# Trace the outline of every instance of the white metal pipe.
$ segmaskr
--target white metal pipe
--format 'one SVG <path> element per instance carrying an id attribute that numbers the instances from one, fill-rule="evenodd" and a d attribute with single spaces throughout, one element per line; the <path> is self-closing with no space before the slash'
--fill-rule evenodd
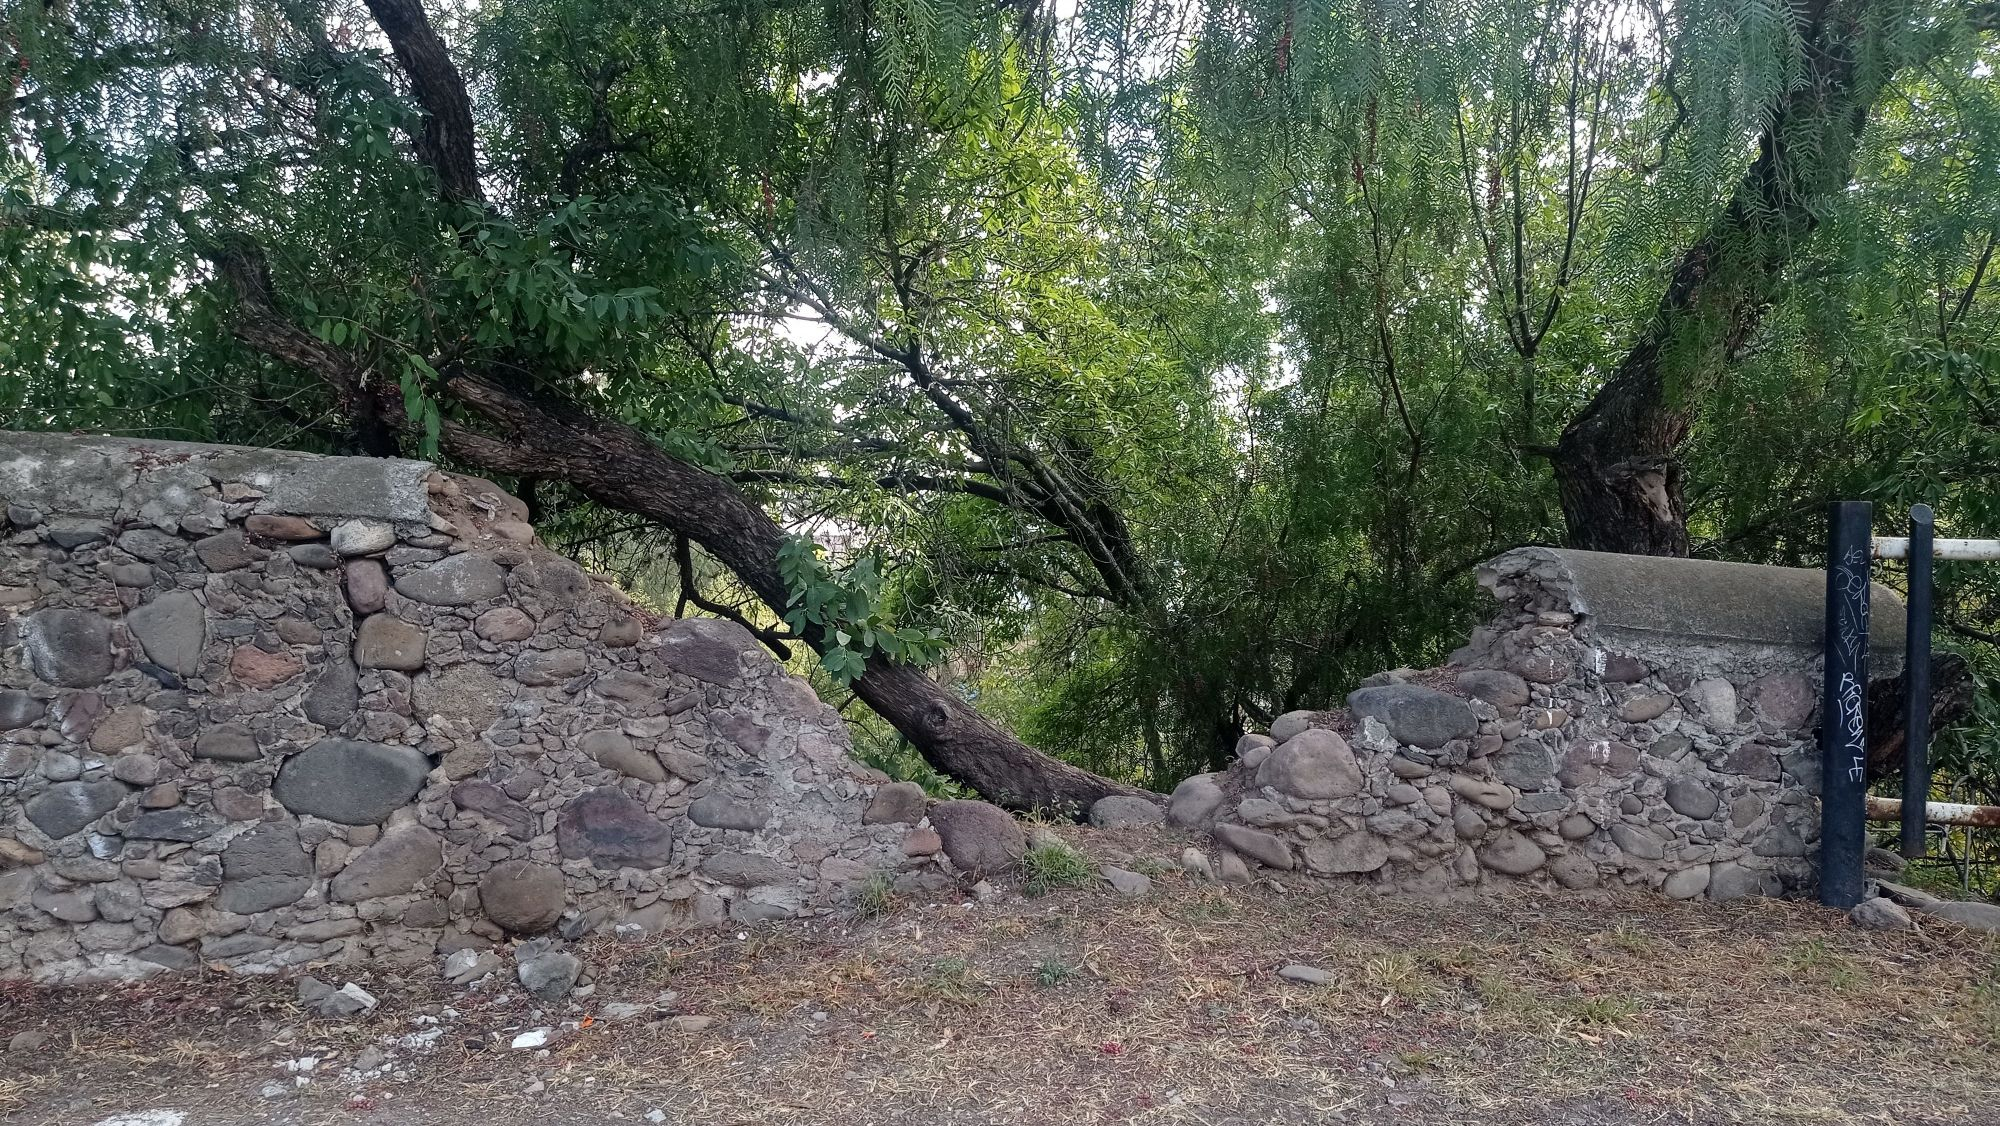
<path id="1" fill-rule="evenodd" d="M 1972 561 L 2000 561 L 2000 539 L 1935 538 L 1933 555 L 1935 559 Z M 1909 537 L 1874 537 L 1873 542 L 1873 555 L 1881 559 L 1903 559 L 1909 557 Z"/>
<path id="2" fill-rule="evenodd" d="M 1946 802 L 1926 802 L 1926 819 L 1929 823 L 1982 827 L 2000 827 L 2000 807 Z M 1899 822 L 1904 804 L 1901 800 L 1868 795 L 1865 802 L 1868 820 L 1881 822 Z"/>

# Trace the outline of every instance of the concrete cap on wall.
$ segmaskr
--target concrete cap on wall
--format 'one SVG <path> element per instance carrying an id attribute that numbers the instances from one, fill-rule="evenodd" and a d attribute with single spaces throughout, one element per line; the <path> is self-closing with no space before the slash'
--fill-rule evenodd
<path id="1" fill-rule="evenodd" d="M 402 524 L 423 524 L 430 518 L 426 481 L 433 468 L 429 463 L 396 458 L 332 457 L 287 451 L 72 434 L 0 431 L 0 499 L 68 517 L 141 519 L 168 529 L 183 515 L 203 508 L 203 487 L 238 482 L 263 495 L 256 512 L 313 517 L 374 519 Z"/>
<path id="2" fill-rule="evenodd" d="M 1480 581 L 1504 601 L 1523 596 L 1523 580 L 1568 603 L 1563 608 L 1585 619 L 1604 641 L 1659 645 L 1688 642 L 1819 651 L 1824 633 L 1826 576 L 1823 570 L 1533 547 L 1507 552 L 1481 567 Z M 1878 661 L 1877 674 L 1900 666 L 1906 628 L 1904 603 L 1893 590 L 1877 582 L 1872 586 L 1870 648 Z"/>

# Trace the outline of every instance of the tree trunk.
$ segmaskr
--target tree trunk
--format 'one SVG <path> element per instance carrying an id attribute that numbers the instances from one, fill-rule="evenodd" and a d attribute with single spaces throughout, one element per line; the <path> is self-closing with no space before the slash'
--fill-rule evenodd
<path id="1" fill-rule="evenodd" d="M 484 377 L 456 373 L 446 383 L 451 395 L 509 433 L 506 440 L 448 426 L 442 436 L 444 447 L 456 456 L 494 472 L 560 477 L 599 503 L 657 521 L 699 543 L 777 613 L 785 610 L 789 596 L 776 564 L 784 533 L 763 508 L 742 495 L 730 482 L 662 451 L 637 430 L 557 402 L 531 398 Z M 908 739 L 931 766 L 997 803 L 1012 808 L 1081 816 L 1098 797 L 1144 793 L 1049 757 L 1013 737 L 917 669 L 875 657 L 854 685 L 857 695 Z"/>
<path id="2" fill-rule="evenodd" d="M 1759 140 L 1759 156 L 1737 186 L 1726 210 L 1679 260 L 1665 294 L 1616 372 L 1564 431 L 1552 457 L 1570 546 L 1591 550 L 1685 556 L 1689 547 L 1683 477 L 1678 455 L 1709 387 L 1723 367 L 1743 348 L 1778 294 L 1786 267 L 1804 248 L 1817 222 L 1816 209 L 1848 184 L 1865 116 L 1891 75 L 1876 38 L 1901 21 L 1902 5 L 1894 0 L 1808 0 L 1802 16 L 1803 74 L 1773 108 L 1771 124 Z"/>

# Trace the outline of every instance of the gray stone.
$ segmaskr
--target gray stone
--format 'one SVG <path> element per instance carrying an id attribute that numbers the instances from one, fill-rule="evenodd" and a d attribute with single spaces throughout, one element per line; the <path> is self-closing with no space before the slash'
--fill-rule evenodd
<path id="1" fill-rule="evenodd" d="M 1674 703 L 1673 697 L 1659 693 L 1648 693 L 1628 697 L 1617 705 L 1615 714 L 1620 721 L 1630 723 L 1648 722 L 1664 714 Z"/>
<path id="2" fill-rule="evenodd" d="M 322 672 L 302 701 L 302 710 L 307 719 L 331 731 L 337 730 L 350 720 L 359 706 L 358 672 L 352 662 L 344 653 L 329 656 Z"/>
<path id="3" fill-rule="evenodd" d="M 156 840 L 180 842 L 193 842 L 211 836 L 225 826 L 223 821 L 188 808 L 173 808 L 142 813 L 123 830 L 124 837 L 136 840 Z"/>
<path id="4" fill-rule="evenodd" d="M 1287 741 L 1311 727 L 1315 713 L 1309 710 L 1296 710 L 1279 715 L 1272 721 L 1267 738 L 1267 745 L 1273 745 Z M 1239 757 L 1244 749 L 1239 741 L 1238 751 Z"/>
<path id="5" fill-rule="evenodd" d="M 1753 742 L 1744 744 L 1730 753 L 1725 760 L 1722 769 L 1754 780 L 1773 782 L 1778 781 L 1781 776 L 1781 767 L 1775 752 L 1768 746 Z"/>
<path id="6" fill-rule="evenodd" d="M 713 793 L 693 802 L 688 811 L 688 818 L 703 827 L 752 832 L 762 829 L 770 822 L 770 810 L 766 804 L 754 804 L 724 793 Z"/>
<path id="7" fill-rule="evenodd" d="M 699 680 L 725 687 L 734 687 L 743 677 L 746 657 L 761 657 L 761 647 L 750 634 L 734 622 L 705 617 L 675 620 L 661 635 L 660 652 L 673 670 Z"/>
<path id="8" fill-rule="evenodd" d="M 1234 752 L 1236 759 L 1243 760 L 1252 753 L 1267 754 L 1269 750 L 1277 741 L 1269 735 L 1254 733 L 1249 733 L 1240 737 L 1235 745 Z"/>
<path id="9" fill-rule="evenodd" d="M 1807 854 L 1807 844 L 1798 829 L 1788 822 L 1774 818 L 1763 834 L 1758 838 L 1752 848 L 1753 855 L 1765 857 L 1799 857 Z"/>
<path id="10" fill-rule="evenodd" d="M 380 521 L 356 519 L 343 522 L 333 528 L 330 535 L 330 547 L 341 556 L 364 556 L 386 551 L 396 543 L 393 525 Z"/>
<path id="11" fill-rule="evenodd" d="M 168 533 L 151 528 L 135 528 L 121 533 L 115 541 L 118 548 L 139 559 L 149 562 L 158 562 L 180 552 L 187 547 L 186 541 Z"/>
<path id="12" fill-rule="evenodd" d="M 1632 856 L 1647 860 L 1659 860 L 1664 858 L 1664 842 L 1652 831 L 1644 827 L 1622 822 L 1611 825 L 1610 835 L 1619 848 Z"/>
<path id="13" fill-rule="evenodd" d="M 1352 831 L 1330 840 L 1322 838 L 1308 842 L 1300 849 L 1306 868 L 1317 873 L 1345 874 L 1369 873 L 1380 869 L 1389 859 L 1389 844 L 1371 831 Z"/>
<path id="14" fill-rule="evenodd" d="M 461 809 L 476 813 L 498 824 L 506 835 L 525 841 L 535 835 L 536 818 L 527 808 L 508 796 L 495 784 L 481 780 L 468 780 L 455 785 L 451 792 L 452 801 Z"/>
<path id="15" fill-rule="evenodd" d="M 674 838 L 670 826 L 653 817 L 640 803 L 613 788 L 598 788 L 584 792 L 566 805 L 558 818 L 557 835 L 558 847 L 565 858 L 589 860 L 600 869 L 631 867 L 647 869 L 662 867 L 672 860 Z"/>
<path id="16" fill-rule="evenodd" d="M 1675 899 L 1691 899 L 1701 896 L 1709 884 L 1712 874 L 1711 865 L 1702 864 L 1670 873 L 1661 887 L 1662 894 Z"/>
<path id="17" fill-rule="evenodd" d="M 416 713 L 423 718 L 441 717 L 464 731 L 483 732 L 500 717 L 509 695 L 506 683 L 482 664 L 464 663 L 441 672 L 430 672 L 417 677 L 413 689 L 413 703 Z"/>
<path id="18" fill-rule="evenodd" d="M 532 636 L 536 628 L 535 620 L 519 609 L 509 606 L 502 606 L 484 612 L 474 620 L 474 633 L 484 640 L 500 643 L 519 641 Z"/>
<path id="19" fill-rule="evenodd" d="M 269 557 L 270 552 L 247 541 L 241 529 L 234 528 L 196 541 L 194 545 L 195 554 L 208 570 L 216 572 L 232 571 Z"/>
<path id="20" fill-rule="evenodd" d="M 1511 742 L 1499 753 L 1490 757 L 1494 772 L 1499 780 L 1517 789 L 1526 790 L 1537 789 L 1553 784 L 1555 780 L 1556 764 L 1553 754 L 1541 744 L 1524 739 Z"/>
<path id="21" fill-rule="evenodd" d="M 1225 800 L 1225 792 L 1216 784 L 1214 775 L 1198 775 L 1187 778 L 1178 784 L 1169 800 L 1168 816 L 1175 824 L 1188 828 L 1198 828 L 1212 818 Z"/>
<path id="22" fill-rule="evenodd" d="M 1544 851 L 1529 838 L 1512 829 L 1505 829 L 1492 835 L 1475 850 L 1478 861 L 1484 867 L 1504 874 L 1518 876 L 1526 875 L 1541 867 L 1547 859 Z"/>
<path id="23" fill-rule="evenodd" d="M 337 901 L 352 902 L 403 894 L 413 890 L 443 865 L 443 853 L 440 839 L 429 830 L 418 825 L 406 825 L 388 832 L 353 858 L 331 882 L 331 896 Z"/>
<path id="24" fill-rule="evenodd" d="M 702 864 L 701 871 L 710 878 L 722 883 L 744 888 L 787 884 L 796 880 L 798 876 L 795 870 L 771 857 L 739 852 L 721 852 L 709 856 Z"/>
<path id="25" fill-rule="evenodd" d="M 1579 853 L 1569 853 L 1555 859 L 1548 866 L 1549 873 L 1559 885 L 1567 889 L 1578 890 L 1594 887 L 1599 883 L 1599 874 L 1595 865 Z"/>
<path id="26" fill-rule="evenodd" d="M 1258 786 L 1269 786 L 1283 793 L 1302 798 L 1320 800 L 1349 796 L 1359 792 L 1363 784 L 1360 769 L 1346 741 L 1330 730 L 1310 729 L 1277 746 L 1258 769 L 1256 777 Z"/>
<path id="27" fill-rule="evenodd" d="M 670 773 L 689 782 L 697 782 L 712 776 L 715 772 L 714 766 L 702 755 L 667 744 L 662 744 L 655 747 L 653 752 Z"/>
<path id="28" fill-rule="evenodd" d="M 60 892 L 44 890 L 36 893 L 31 901 L 35 907 L 61 921 L 76 924 L 88 923 L 98 918 L 93 895 L 87 891 Z"/>
<path id="29" fill-rule="evenodd" d="M 299 566 L 317 570 L 333 570 L 341 565 L 340 557 L 328 545 L 320 543 L 308 543 L 291 546 L 286 549 L 287 556 Z"/>
<path id="30" fill-rule="evenodd" d="M 272 788 L 275 798 L 290 811 L 350 825 L 376 824 L 413 799 L 431 768 L 428 758 L 416 749 L 330 737 L 285 761 Z"/>
<path id="31" fill-rule="evenodd" d="M 1286 980 L 1305 985 L 1322 986 L 1329 984 L 1333 978 L 1328 972 L 1316 967 L 1294 963 L 1278 969 L 1277 975 Z"/>
<path id="32" fill-rule="evenodd" d="M 116 807 L 129 791 L 127 787 L 114 781 L 87 782 L 67 781 L 56 783 L 24 803 L 22 809 L 28 820 L 50 838 L 61 839 L 79 831 Z"/>
<path id="33" fill-rule="evenodd" d="M 1165 820 L 1165 813 L 1155 800 L 1128 795 L 1110 795 L 1096 801 L 1090 808 L 1088 816 L 1091 825 L 1101 830 L 1116 830 L 1140 828 L 1161 823 Z"/>
<path id="34" fill-rule="evenodd" d="M 428 647 L 428 634 L 424 629 L 404 622 L 386 613 L 377 613 L 365 619 L 357 633 L 354 655 L 355 662 L 360 668 L 414 671 L 422 669 Z"/>
<path id="35" fill-rule="evenodd" d="M 1679 777 L 1669 781 L 1666 791 L 1666 801 L 1675 811 L 1696 820 L 1705 820 L 1715 815 L 1720 805 L 1720 795 L 1710 786 L 1694 778 L 1688 777 Z"/>
<path id="36" fill-rule="evenodd" d="M 1478 721 L 1464 701 L 1436 690 L 1412 684 L 1396 684 L 1355 690 L 1347 699 L 1349 709 L 1357 717 L 1372 717 L 1382 722 L 1397 741 L 1428 749 L 1436 749 L 1455 739 L 1466 739 L 1478 733 Z"/>
<path id="37" fill-rule="evenodd" d="M 1708 889 L 1708 899 L 1719 902 L 1749 897 L 1776 897 L 1782 890 L 1781 880 L 1771 871 L 1750 868 L 1735 862 L 1723 862 L 1713 865 Z"/>
<path id="38" fill-rule="evenodd" d="M 1849 911 L 1848 916 L 1851 925 L 1861 929 L 1889 931 L 1914 929 L 1915 923 L 1905 908 L 1889 899 L 1878 897 L 1863 900 Z"/>
<path id="39" fill-rule="evenodd" d="M 1515 805 L 1518 795 L 1502 783 L 1455 772 L 1447 783 L 1452 792 L 1469 801 L 1492 810 L 1506 810 Z"/>
<path id="40" fill-rule="evenodd" d="M 1152 885 L 1151 879 L 1143 874 L 1110 865 L 1100 867 L 1100 875 L 1119 895 L 1131 898 L 1142 897 L 1150 892 Z"/>
<path id="41" fill-rule="evenodd" d="M 1803 728 L 1812 717 L 1818 702 L 1813 682 L 1802 674 L 1794 672 L 1771 673 L 1752 681 L 1745 690 L 1744 697 L 1759 714 L 1782 730 Z"/>
<path id="42" fill-rule="evenodd" d="M 1582 813 L 1575 813 L 1563 819 L 1558 826 L 1558 833 L 1563 839 L 1573 841 L 1589 838 L 1596 830 L 1596 824 L 1590 817 Z"/>
<path id="43" fill-rule="evenodd" d="M 917 823 L 923 818 L 928 799 L 922 787 L 912 782 L 891 782 L 878 786 L 862 817 L 863 824 Z"/>
<path id="44" fill-rule="evenodd" d="M 193 953 L 175 946 L 162 944 L 154 944 L 135 951 L 133 957 L 172 970 L 184 970 L 193 968 L 200 959 Z"/>
<path id="45" fill-rule="evenodd" d="M 454 951 L 446 957 L 442 969 L 444 977 L 453 985 L 463 986 L 479 980 L 503 968 L 504 964 L 501 959 L 490 951 L 467 948 Z"/>
<path id="46" fill-rule="evenodd" d="M 2000 933 L 2000 905 L 1956 900 L 1935 899 L 1918 907 L 1922 913 L 1953 922 L 1970 929 L 1991 933 Z"/>
<path id="47" fill-rule="evenodd" d="M 110 622 L 99 614 L 83 610 L 57 608 L 38 611 L 19 620 L 19 640 L 34 674 L 44 682 L 66 687 L 91 687 L 101 682 L 111 672 Z"/>
<path id="48" fill-rule="evenodd" d="M 234 914 L 247 915 L 294 903 L 312 887 L 314 868 L 299 841 L 296 826 L 280 822 L 259 825 L 231 840 L 222 852 L 223 884 L 217 898 L 217 907 Z"/>
<path id="49" fill-rule="evenodd" d="M 395 579 L 395 589 L 404 596 L 423 603 L 445 606 L 463 606 L 500 597 L 505 593 L 505 572 L 494 560 L 484 555 L 468 552 L 449 557 L 422 569 L 407 570 Z"/>
<path id="50" fill-rule="evenodd" d="M 509 860 L 496 865 L 482 876 L 478 886 L 481 909 L 487 918 L 504 929 L 517 934 L 539 934 L 553 927 L 561 916 L 566 900 L 565 882 L 561 871 L 553 866 L 526 860 Z"/>
<path id="51" fill-rule="evenodd" d="M 46 531 L 47 538 L 63 550 L 70 551 L 93 544 L 107 542 L 110 537 L 111 526 L 108 521 L 89 519 L 58 519 L 50 521 Z"/>
<path id="52" fill-rule="evenodd" d="M 579 749 L 606 768 L 649 783 L 662 783 L 669 774 L 655 757 L 637 749 L 629 738 L 616 729 L 602 729 L 586 733 L 579 742 Z"/>
<path id="53" fill-rule="evenodd" d="M 524 960 L 517 966 L 517 977 L 526 990 L 545 1003 L 557 1003 L 570 994 L 582 972 L 582 963 L 572 955 L 560 952 L 547 952 Z"/>
<path id="54" fill-rule="evenodd" d="M 1289 847 L 1282 838 L 1267 832 L 1229 823 L 1218 823 L 1211 832 L 1218 842 L 1235 852 L 1257 861 L 1267 867 L 1285 870 L 1293 869 L 1296 863 Z"/>
<path id="55" fill-rule="evenodd" d="M 371 559 L 355 559 L 346 563 L 343 568 L 344 585 L 349 604 L 355 613 L 361 615 L 375 614 L 385 610 L 388 590 L 387 574 L 379 561 Z"/>
<path id="56" fill-rule="evenodd" d="M 566 650 L 531 650 L 520 654 L 515 661 L 515 678 L 524 685 L 537 686 L 558 685 L 588 672 L 588 661 L 581 652 Z"/>
<path id="57" fill-rule="evenodd" d="M 1720 731 L 1729 731 L 1735 728 L 1737 708 L 1737 695 L 1734 687 L 1728 680 L 1720 678 L 1708 678 L 1694 682 L 1685 694 L 1685 699 L 1692 712 L 1711 728 Z"/>
<path id="58" fill-rule="evenodd" d="M 40 720 L 46 713 L 46 706 L 27 692 L 19 689 L 0 689 L 0 731 L 26 727 Z"/>
<path id="59" fill-rule="evenodd" d="M 1457 685 L 1469 695 L 1493 704 L 1497 707 L 1518 707 L 1529 703 L 1530 693 L 1526 681 L 1511 673 L 1499 670 L 1472 669 L 1459 674 Z"/>
<path id="60" fill-rule="evenodd" d="M 959 870 L 977 876 L 991 875 L 1009 870 L 1019 863 L 1026 850 L 1025 835 L 1014 818 L 996 806 L 980 801 L 959 800 L 939 803 L 929 809 L 930 821 L 940 836 L 945 854 Z"/>
<path id="61" fill-rule="evenodd" d="M 232 723 L 207 728 L 196 739 L 193 752 L 195 757 L 230 762 L 249 762 L 259 759 L 261 752 L 254 736 L 247 728 Z"/>
<path id="62" fill-rule="evenodd" d="M 151 567 L 143 563 L 115 564 L 110 571 L 115 586 L 126 588 L 139 589 L 151 586 L 154 580 L 154 574 Z"/>
<path id="63" fill-rule="evenodd" d="M 199 670 L 199 663 L 206 640 L 206 611 L 194 595 L 185 591 L 176 590 L 164 593 L 129 613 L 125 621 L 151 662 L 182 676 L 194 676 Z"/>

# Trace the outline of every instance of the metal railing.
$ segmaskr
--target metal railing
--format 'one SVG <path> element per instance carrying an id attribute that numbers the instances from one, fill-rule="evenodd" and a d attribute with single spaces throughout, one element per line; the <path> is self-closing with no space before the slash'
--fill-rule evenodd
<path id="1" fill-rule="evenodd" d="M 1820 855 L 1820 903 L 1845 909 L 1859 902 L 1864 892 L 1863 859 L 1866 846 L 1866 820 L 1895 818 L 1900 824 L 1900 851 L 1905 858 L 1916 859 L 1926 855 L 1928 826 L 1931 820 L 1963 825 L 1994 824 L 2000 809 L 1930 802 L 1932 572 L 1934 560 L 2000 561 L 2000 540 L 1935 538 L 1933 509 L 1920 503 L 1909 510 L 1909 534 L 1904 537 L 1872 537 L 1870 502 L 1836 502 L 1830 507 L 1821 739 L 1822 769 L 1822 821 Z M 1867 797 L 1867 712 L 1869 615 L 1872 562 L 1874 558 L 1907 560 L 1904 763 L 1901 802 Z"/>

